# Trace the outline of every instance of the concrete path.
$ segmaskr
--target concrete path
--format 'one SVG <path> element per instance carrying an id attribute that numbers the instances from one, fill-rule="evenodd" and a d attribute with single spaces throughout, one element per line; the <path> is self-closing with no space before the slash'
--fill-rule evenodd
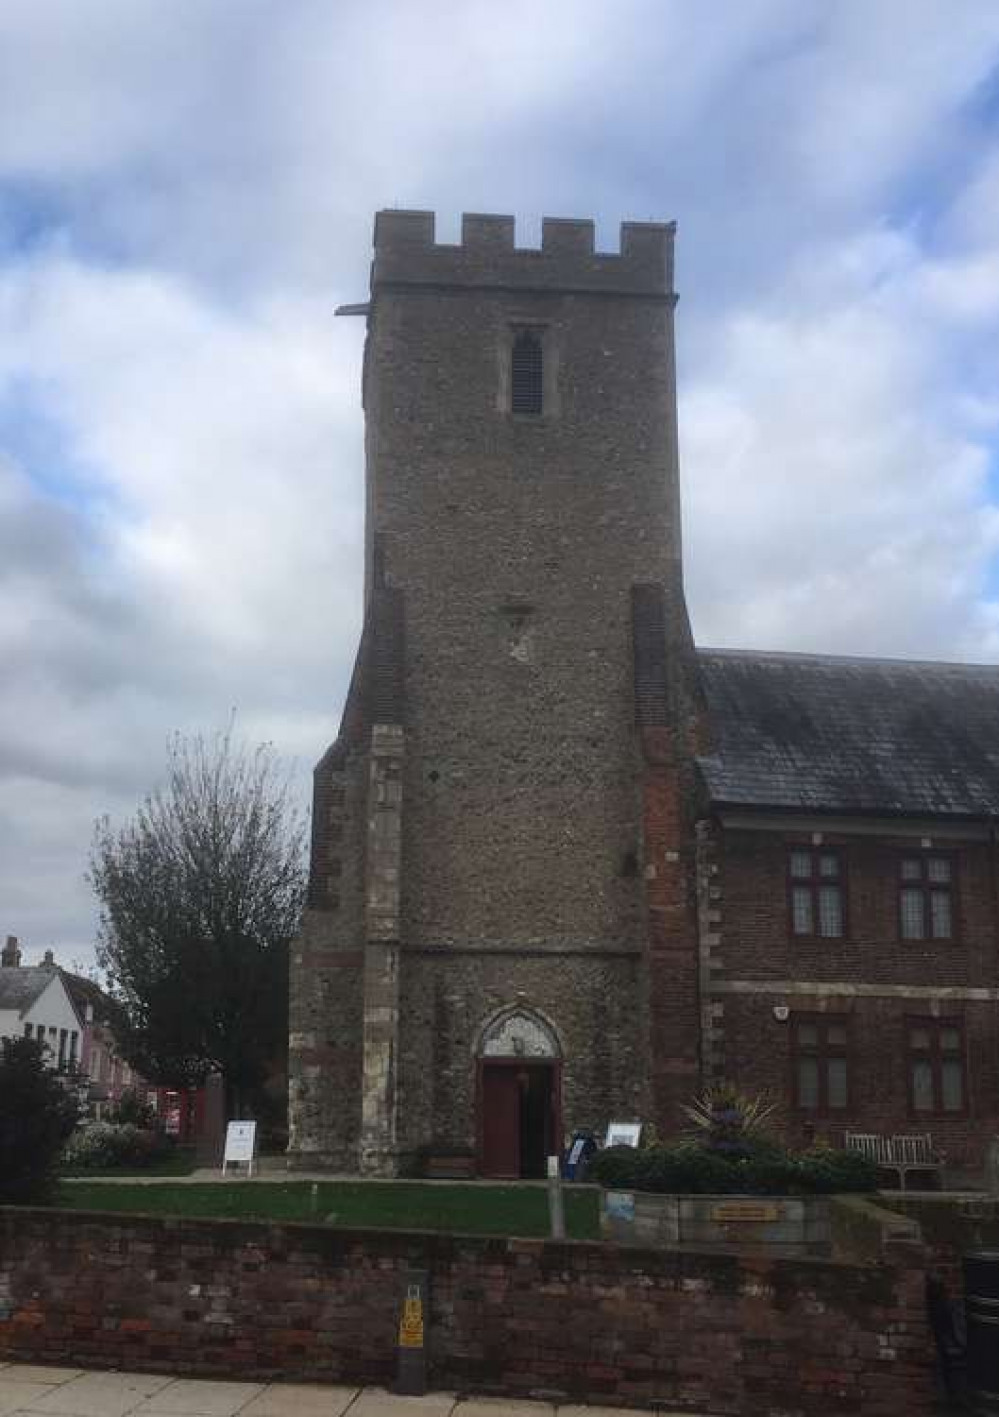
<path id="1" fill-rule="evenodd" d="M 459 1400 L 453 1393 L 432 1393 L 422 1397 L 400 1397 L 380 1389 L 276 1383 L 272 1384 L 182 1378 L 136 1373 L 96 1371 L 0 1362 L 0 1417 L 129 1417 L 130 1413 L 148 1417 L 278 1417 L 627 1417 L 627 1409 L 578 1406 L 488 1398 Z M 670 1417 L 690 1417 L 675 1412 Z"/>
<path id="2" fill-rule="evenodd" d="M 224 1178 L 220 1166 L 200 1166 L 186 1175 L 150 1175 L 139 1172 L 128 1175 L 115 1176 L 83 1174 L 59 1178 L 68 1183 L 137 1185 L 163 1185 L 235 1182 L 262 1183 L 297 1183 L 306 1182 L 405 1185 L 447 1187 L 472 1185 L 477 1186 L 520 1188 L 527 1187 L 547 1187 L 547 1180 L 508 1180 L 472 1177 L 456 1180 L 433 1178 L 404 1178 L 360 1177 L 356 1174 L 315 1171 L 289 1170 L 284 1157 L 265 1157 L 259 1162 L 253 1177 L 248 1176 L 245 1168 L 230 1169 Z M 583 1188 L 581 1183 L 565 1181 L 564 1188 Z"/>

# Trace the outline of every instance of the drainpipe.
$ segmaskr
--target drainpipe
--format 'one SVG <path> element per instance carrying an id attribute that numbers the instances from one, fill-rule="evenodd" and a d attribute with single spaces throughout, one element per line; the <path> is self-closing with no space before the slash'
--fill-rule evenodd
<path id="1" fill-rule="evenodd" d="M 999 832 L 997 832 L 996 818 L 993 814 L 989 819 L 989 872 L 991 903 L 993 951 L 989 963 L 990 984 L 994 989 L 999 985 L 999 882 L 996 857 L 999 849 Z M 999 999 L 993 998 L 993 1049 L 999 1033 Z M 993 1080 L 999 1077 L 999 1059 L 994 1055 L 992 1061 Z M 971 1070 L 967 1068 L 969 1091 L 971 1084 Z"/>

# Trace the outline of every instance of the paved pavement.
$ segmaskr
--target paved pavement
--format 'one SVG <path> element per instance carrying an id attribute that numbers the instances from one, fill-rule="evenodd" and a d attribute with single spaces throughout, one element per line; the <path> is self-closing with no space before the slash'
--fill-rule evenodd
<path id="1" fill-rule="evenodd" d="M 432 1393 L 422 1397 L 400 1397 L 380 1389 L 276 1383 L 271 1384 L 180 1378 L 149 1374 L 84 1370 L 0 1362 L 0 1417 L 126 1417 L 132 1413 L 148 1417 L 275 1417 L 626 1417 L 626 1409 L 578 1406 L 489 1398 L 460 1400 L 452 1393 Z"/>

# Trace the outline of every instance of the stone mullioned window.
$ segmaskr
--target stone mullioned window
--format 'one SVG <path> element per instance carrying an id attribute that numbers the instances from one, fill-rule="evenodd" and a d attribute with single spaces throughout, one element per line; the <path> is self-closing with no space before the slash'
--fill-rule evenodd
<path id="1" fill-rule="evenodd" d="M 803 1111 L 822 1114 L 846 1109 L 849 1102 L 848 1072 L 849 1020 L 842 1016 L 816 1015 L 798 1015 L 793 1023 L 794 1077 L 794 1094 L 796 1106 Z"/>
<path id="2" fill-rule="evenodd" d="M 788 863 L 791 928 L 793 936 L 811 938 L 841 938 L 845 933 L 845 913 L 843 867 L 841 855 L 837 850 L 795 847 L 790 850 Z"/>
<path id="3" fill-rule="evenodd" d="M 962 1114 L 965 1109 L 965 1050 L 962 1024 L 958 1018 L 908 1018 L 907 1025 L 910 1107 L 914 1115 L 941 1113 Z"/>
<path id="4" fill-rule="evenodd" d="M 948 940 L 954 937 L 954 911 L 953 907 L 954 865 L 950 855 L 914 853 L 903 855 L 900 861 L 899 892 L 900 937 L 904 940 Z"/>

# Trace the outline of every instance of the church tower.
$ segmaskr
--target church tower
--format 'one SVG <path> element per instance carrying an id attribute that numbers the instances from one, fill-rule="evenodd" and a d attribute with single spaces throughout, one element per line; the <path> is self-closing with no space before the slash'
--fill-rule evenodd
<path id="1" fill-rule="evenodd" d="M 625 223 L 618 254 L 595 254 L 592 222 L 544 220 L 541 250 L 515 248 L 513 217 L 465 215 L 460 245 L 435 244 L 432 213 L 384 210 L 376 217 L 370 303 L 344 311 L 367 317 L 363 394 L 366 422 L 366 608 L 363 633 L 339 735 L 316 769 L 310 902 L 292 958 L 290 1041 L 291 1162 L 389 1175 L 431 1156 L 467 1156 L 481 1175 L 537 1175 L 568 1132 L 622 1118 L 664 1119 L 698 1083 L 700 1020 L 685 770 L 699 718 L 681 576 L 673 337 L 672 226 Z"/>

